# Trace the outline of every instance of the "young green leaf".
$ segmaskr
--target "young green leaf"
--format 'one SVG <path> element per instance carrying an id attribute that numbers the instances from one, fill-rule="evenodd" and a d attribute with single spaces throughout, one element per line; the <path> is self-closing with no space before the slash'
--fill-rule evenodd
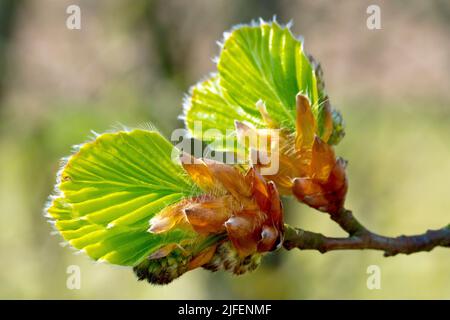
<path id="1" fill-rule="evenodd" d="M 257 24 L 239 26 L 226 35 L 218 61 L 218 74 L 203 82 L 191 88 L 190 95 L 185 101 L 184 116 L 186 126 L 192 132 L 194 137 L 209 141 L 210 137 L 204 135 L 205 131 L 212 128 L 220 130 L 224 134 L 229 130 L 234 130 L 234 120 L 245 121 L 259 128 L 267 126 L 256 104 L 260 99 L 266 104 L 268 114 L 280 128 L 284 128 L 294 132 L 296 119 L 296 95 L 300 92 L 309 98 L 312 110 L 317 122 L 317 133 L 322 139 L 331 134 L 324 130 L 326 119 L 324 106 L 327 98 L 323 88 L 320 66 L 308 58 L 304 51 L 302 42 L 293 36 L 289 28 L 280 26 L 276 21 L 270 23 L 264 22 Z M 197 121 L 202 123 L 202 131 L 194 130 L 194 125 Z M 339 142 L 335 138 L 333 142 Z"/>
<path id="2" fill-rule="evenodd" d="M 187 197 L 194 196 L 199 193 L 198 189 L 180 165 L 172 161 L 171 156 L 174 147 L 157 132 L 138 130 L 127 132 L 107 133 L 98 136 L 95 140 L 82 145 L 64 164 L 59 174 L 56 194 L 52 199 L 47 212 L 64 239 L 75 248 L 86 252 L 91 258 L 121 265 L 135 265 L 153 252 L 166 245 L 192 239 L 196 236 L 194 232 L 178 229 L 162 234 L 153 234 L 148 232 L 149 220 L 164 208 Z"/>

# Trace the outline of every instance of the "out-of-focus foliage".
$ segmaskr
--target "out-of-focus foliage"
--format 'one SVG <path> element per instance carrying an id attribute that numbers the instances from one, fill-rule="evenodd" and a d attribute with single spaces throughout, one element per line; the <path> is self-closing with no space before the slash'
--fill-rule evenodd
<path id="1" fill-rule="evenodd" d="M 350 183 L 347 204 L 369 228 L 389 235 L 424 232 L 424 228 L 438 228 L 448 222 L 450 178 L 450 101 L 448 64 L 449 48 L 449 1 L 401 1 L 379 2 L 382 12 L 382 30 L 371 31 L 366 28 L 366 7 L 375 1 L 343 1 L 336 5 L 331 1 L 276 1 L 198 0 L 132 1 L 79 1 L 82 11 L 82 31 L 70 31 L 65 28 L 65 8 L 74 1 L 21 1 L 14 16 L 10 36 L 1 40 L 5 51 L 6 72 L 0 106 L 0 298 L 141 298 L 145 299 L 186 298 L 450 298 L 449 255 L 444 249 L 386 259 L 378 252 L 330 252 L 325 255 L 315 252 L 279 252 L 267 257 L 257 272 L 237 278 L 225 273 L 210 274 L 200 270 L 189 273 L 165 287 L 154 287 L 136 281 L 129 269 L 93 264 L 85 255 L 77 255 L 57 244 L 63 240 L 58 236 L 50 236 L 51 229 L 40 211 L 52 188 L 60 157 L 70 154 L 70 146 L 86 140 L 91 129 L 101 133 L 112 128 L 110 123 L 121 123 L 136 127 L 152 121 L 168 138 L 172 129 L 184 127 L 176 118 L 181 112 L 182 97 L 188 86 L 216 67 L 209 59 L 220 52 L 213 42 L 235 23 L 247 22 L 259 16 L 270 20 L 275 13 L 281 22 L 294 21 L 293 31 L 307 38 L 306 46 L 324 68 L 328 93 L 345 116 L 347 135 L 337 148 L 337 153 L 349 160 L 348 172 Z M 343 235 L 328 218 L 292 201 L 286 207 L 288 223 L 336 236 Z M 380 265 L 382 275 L 381 290 L 369 290 L 366 285 L 368 265 Z M 81 267 L 81 290 L 70 290 L 66 287 L 67 269 L 71 264 Z M 167 35 L 158 39 L 166 46 L 171 56 L 165 59 L 174 71 L 167 74 L 161 62 L 163 53 L 154 41 L 160 29 Z M 143 18 L 141 8 L 147 6 L 155 20 Z"/>

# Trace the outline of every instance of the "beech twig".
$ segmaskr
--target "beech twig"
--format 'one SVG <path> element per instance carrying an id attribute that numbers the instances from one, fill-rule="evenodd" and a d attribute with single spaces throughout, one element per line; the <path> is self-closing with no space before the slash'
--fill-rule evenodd
<path id="1" fill-rule="evenodd" d="M 334 250 L 358 250 L 371 249 L 384 251 L 384 256 L 393 256 L 397 254 L 409 254 L 424 251 L 430 251 L 436 247 L 450 247 L 450 225 L 437 230 L 429 230 L 422 234 L 418 235 L 391 237 L 382 236 L 374 233 L 365 228 L 353 215 L 351 211 L 343 209 L 337 214 L 329 216 L 337 223 L 349 234 L 349 237 L 336 238 L 332 237 L 328 237 L 322 234 L 303 230 L 299 228 L 295 228 L 285 224 L 285 239 L 283 245 L 288 251 L 294 248 L 302 250 L 317 250 L 322 253 Z"/>

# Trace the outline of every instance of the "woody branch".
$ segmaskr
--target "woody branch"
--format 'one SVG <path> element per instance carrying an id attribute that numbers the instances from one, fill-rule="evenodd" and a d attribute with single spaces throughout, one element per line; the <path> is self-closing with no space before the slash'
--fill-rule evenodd
<path id="1" fill-rule="evenodd" d="M 353 215 L 351 211 L 342 208 L 339 213 L 331 216 L 332 219 L 342 227 L 350 236 L 339 238 L 325 236 L 319 233 L 312 232 L 285 225 L 285 239 L 283 245 L 285 249 L 289 250 L 296 248 L 303 250 L 316 250 L 322 253 L 335 250 L 358 250 L 371 249 L 384 251 L 384 256 L 394 256 L 397 254 L 410 254 L 422 251 L 430 251 L 436 247 L 450 247 L 450 225 L 437 230 L 429 230 L 422 234 L 417 235 L 392 237 L 381 236 L 366 229 Z"/>

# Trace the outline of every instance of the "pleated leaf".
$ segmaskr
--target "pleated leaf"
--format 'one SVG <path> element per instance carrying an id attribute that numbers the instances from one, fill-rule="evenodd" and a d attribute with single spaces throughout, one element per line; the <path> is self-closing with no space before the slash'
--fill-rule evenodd
<path id="1" fill-rule="evenodd" d="M 179 164 L 172 161 L 171 156 L 174 147 L 156 131 L 134 130 L 99 135 L 96 139 L 83 145 L 65 163 L 59 174 L 56 189 L 56 195 L 52 197 L 47 213 L 64 239 L 75 248 L 86 252 L 88 256 L 96 260 L 101 260 L 120 265 L 134 265 L 162 246 L 172 243 L 179 243 L 193 238 L 195 234 L 182 230 L 175 230 L 159 235 L 148 233 L 149 219 L 169 205 L 199 193 L 198 189 Z"/>
<path id="2" fill-rule="evenodd" d="M 301 92 L 307 96 L 311 102 L 312 110 L 318 123 L 317 134 L 323 133 L 323 102 L 326 97 L 322 85 L 318 83 L 315 67 L 308 58 L 304 51 L 302 42 L 291 34 L 289 27 L 283 27 L 275 22 L 261 22 L 260 24 L 238 26 L 225 36 L 225 40 L 218 61 L 218 74 L 214 75 L 209 79 L 192 87 L 184 105 L 184 118 L 186 126 L 193 134 L 197 138 L 208 141 L 210 137 L 204 133 L 209 129 L 217 129 L 223 134 L 234 129 L 234 120 L 246 121 L 259 128 L 265 127 L 260 113 L 256 106 L 258 100 L 265 102 L 269 115 L 281 127 L 294 131 L 296 114 L 295 107 L 295 100 L 297 93 Z M 202 131 L 194 129 L 195 123 L 202 123 Z"/>

